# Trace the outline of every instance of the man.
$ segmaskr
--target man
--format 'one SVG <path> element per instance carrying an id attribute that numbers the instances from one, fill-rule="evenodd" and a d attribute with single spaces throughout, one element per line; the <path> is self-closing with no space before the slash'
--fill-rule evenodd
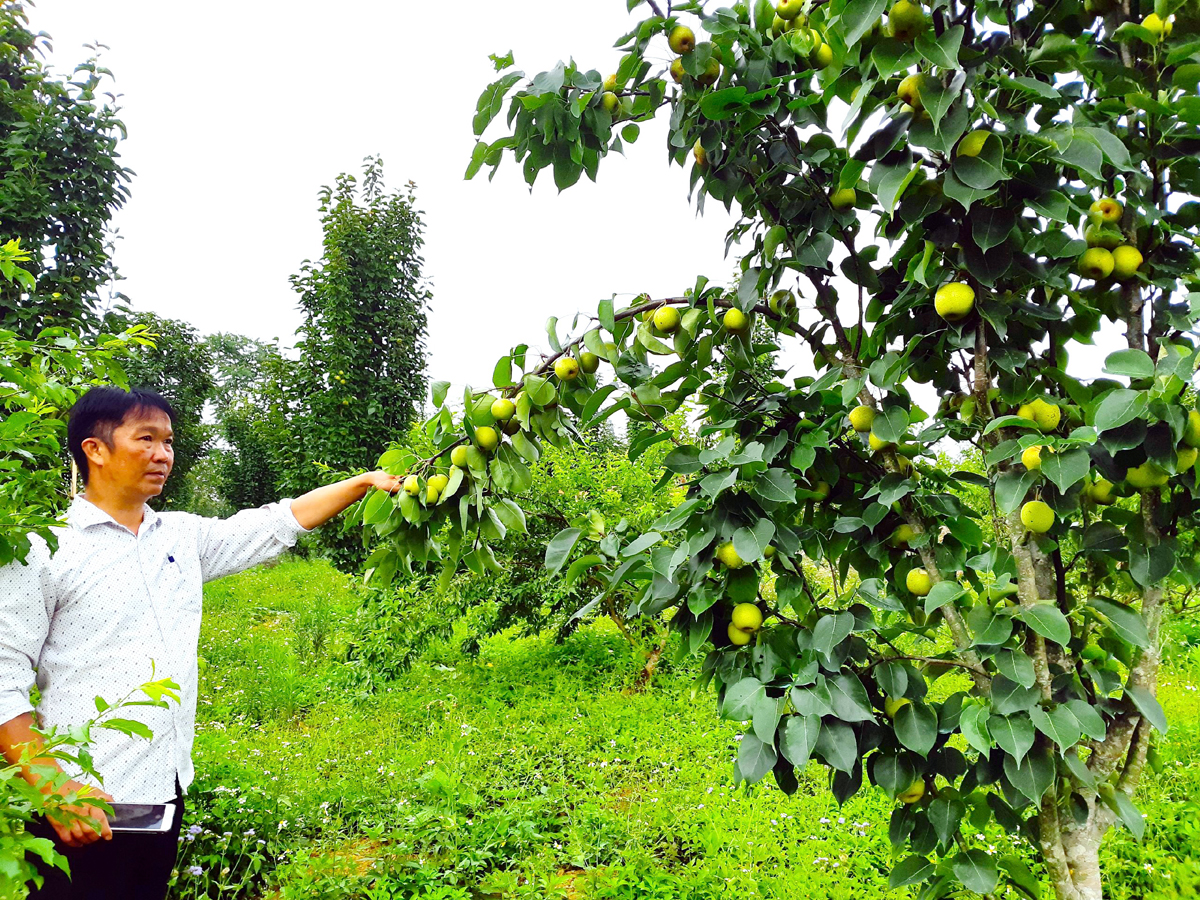
<path id="1" fill-rule="evenodd" d="M 395 493 L 401 480 L 378 470 L 221 520 L 177 512 L 156 513 L 145 502 L 161 492 L 173 465 L 173 409 L 160 395 L 149 391 L 99 387 L 82 396 L 71 411 L 67 439 L 86 488 L 71 504 L 56 554 L 36 540 L 25 566 L 14 563 L 0 569 L 0 749 L 14 763 L 26 744 L 40 745 L 34 715 L 42 728 L 79 724 L 96 717 L 95 696 L 114 702 L 153 678 L 171 678 L 180 685 L 180 702 L 167 708 L 135 707 L 120 714 L 146 723 L 154 735 L 150 741 L 107 730 L 94 730 L 92 750 L 97 771 L 104 775 L 103 799 L 129 803 L 174 803 L 176 832 L 164 835 L 112 834 L 102 810 L 84 804 L 74 810 L 93 821 L 34 823 L 70 860 L 71 880 L 52 870 L 37 898 L 104 900 L 162 900 L 175 859 L 183 794 L 194 778 L 191 757 L 197 696 L 197 654 L 203 583 L 271 559 L 294 545 L 298 535 L 321 525 L 376 488 Z M 28 699 L 34 682 L 41 693 L 36 712 Z M 23 774 L 32 784 L 39 781 L 28 769 Z M 84 778 L 67 786 L 82 789 Z M 37 762 L 59 768 L 52 759 Z"/>

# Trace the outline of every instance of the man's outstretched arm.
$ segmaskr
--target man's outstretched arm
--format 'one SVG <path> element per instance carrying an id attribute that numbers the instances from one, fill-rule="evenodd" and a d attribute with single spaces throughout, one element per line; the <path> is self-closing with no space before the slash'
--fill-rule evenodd
<path id="1" fill-rule="evenodd" d="M 312 529 L 324 523 L 364 497 L 373 488 L 395 493 L 401 487 L 402 478 L 380 471 L 374 471 L 355 476 L 339 482 L 318 488 L 292 500 L 291 510 L 298 523 L 305 529 Z"/>

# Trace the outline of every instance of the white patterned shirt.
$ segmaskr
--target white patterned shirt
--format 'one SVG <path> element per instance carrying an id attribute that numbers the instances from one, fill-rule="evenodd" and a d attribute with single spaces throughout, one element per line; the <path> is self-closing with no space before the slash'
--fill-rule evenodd
<path id="1" fill-rule="evenodd" d="M 180 685 L 180 703 L 170 702 L 169 708 L 131 707 L 116 714 L 145 723 L 153 733 L 151 741 L 105 729 L 93 729 L 91 751 L 107 792 L 118 802 L 159 803 L 174 799 L 176 778 L 185 790 L 193 779 L 192 750 L 198 687 L 197 658 L 203 583 L 267 561 L 294 545 L 302 529 L 292 512 L 290 500 L 246 510 L 222 520 L 178 512 L 155 513 L 148 505 L 136 535 L 92 503 L 78 496 L 69 507 L 66 526 L 59 530 L 59 549 L 51 556 L 45 543 L 35 538 L 27 562 L 0 567 L 0 724 L 33 710 L 29 697 L 35 678 L 41 696 L 37 709 L 40 727 L 78 725 L 97 717 L 96 696 L 113 703 L 151 679 L 171 678 Z"/>

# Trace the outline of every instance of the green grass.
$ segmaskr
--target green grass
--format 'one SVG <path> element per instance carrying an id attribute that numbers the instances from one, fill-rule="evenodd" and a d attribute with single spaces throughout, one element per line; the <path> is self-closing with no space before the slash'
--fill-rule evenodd
<path id="1" fill-rule="evenodd" d="M 731 892 L 791 900 L 899 896 L 887 891 L 889 803 L 881 792 L 866 788 L 839 810 L 818 767 L 811 766 L 792 798 L 766 783 L 748 792 L 731 787 L 737 728 L 717 718 L 712 693 L 690 694 L 691 671 L 667 669 L 646 694 L 624 695 L 639 666 L 624 641 L 603 623 L 581 630 L 560 647 L 545 639 L 492 638 L 477 659 L 464 658 L 448 645 L 438 647 L 388 691 L 360 697 L 346 677 L 346 652 L 360 626 L 358 597 L 348 581 L 324 564 L 292 560 L 209 585 L 201 643 L 202 675 L 196 758 L 198 774 L 187 823 L 201 830 L 185 841 L 173 897 L 224 896 L 302 898 L 468 897 L 718 898 Z M 1194 762 L 1200 743 L 1200 635 L 1181 632 L 1171 645 L 1161 696 L 1174 727 L 1162 750 L 1168 767 L 1138 795 L 1150 824 L 1142 845 L 1120 831 L 1109 836 L 1105 851 L 1111 898 L 1171 897 L 1170 876 L 1200 844 L 1200 763 Z"/>

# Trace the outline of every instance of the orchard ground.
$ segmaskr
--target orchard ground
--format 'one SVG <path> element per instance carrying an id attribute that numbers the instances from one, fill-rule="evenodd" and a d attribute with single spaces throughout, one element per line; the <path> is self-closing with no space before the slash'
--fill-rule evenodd
<path id="1" fill-rule="evenodd" d="M 254 570 L 207 587 L 196 770 L 173 897 L 318 898 L 708 898 L 746 896 L 807 899 L 905 897 L 908 889 L 888 891 L 890 802 L 869 786 L 840 809 L 828 792 L 823 771 L 813 764 L 791 798 L 767 781 L 755 787 L 755 801 L 731 784 L 738 725 L 716 718 L 712 697 L 689 692 L 700 661 L 661 668 L 648 693 L 628 694 L 640 664 L 607 620 L 586 627 L 558 646 L 550 637 L 489 639 L 475 659 L 461 655 L 454 640 L 437 646 L 387 689 L 368 695 L 356 689 L 351 647 L 364 622 L 355 584 L 323 563 L 289 558 L 274 568 Z M 1138 795 L 1149 826 L 1143 844 L 1119 830 L 1107 837 L 1102 857 L 1113 899 L 1194 897 L 1200 872 L 1200 624 L 1192 615 L 1171 626 L 1161 698 L 1173 727 L 1161 747 L 1165 767 Z M 1008 853 L 1011 841 L 997 831 L 991 846 Z"/>

